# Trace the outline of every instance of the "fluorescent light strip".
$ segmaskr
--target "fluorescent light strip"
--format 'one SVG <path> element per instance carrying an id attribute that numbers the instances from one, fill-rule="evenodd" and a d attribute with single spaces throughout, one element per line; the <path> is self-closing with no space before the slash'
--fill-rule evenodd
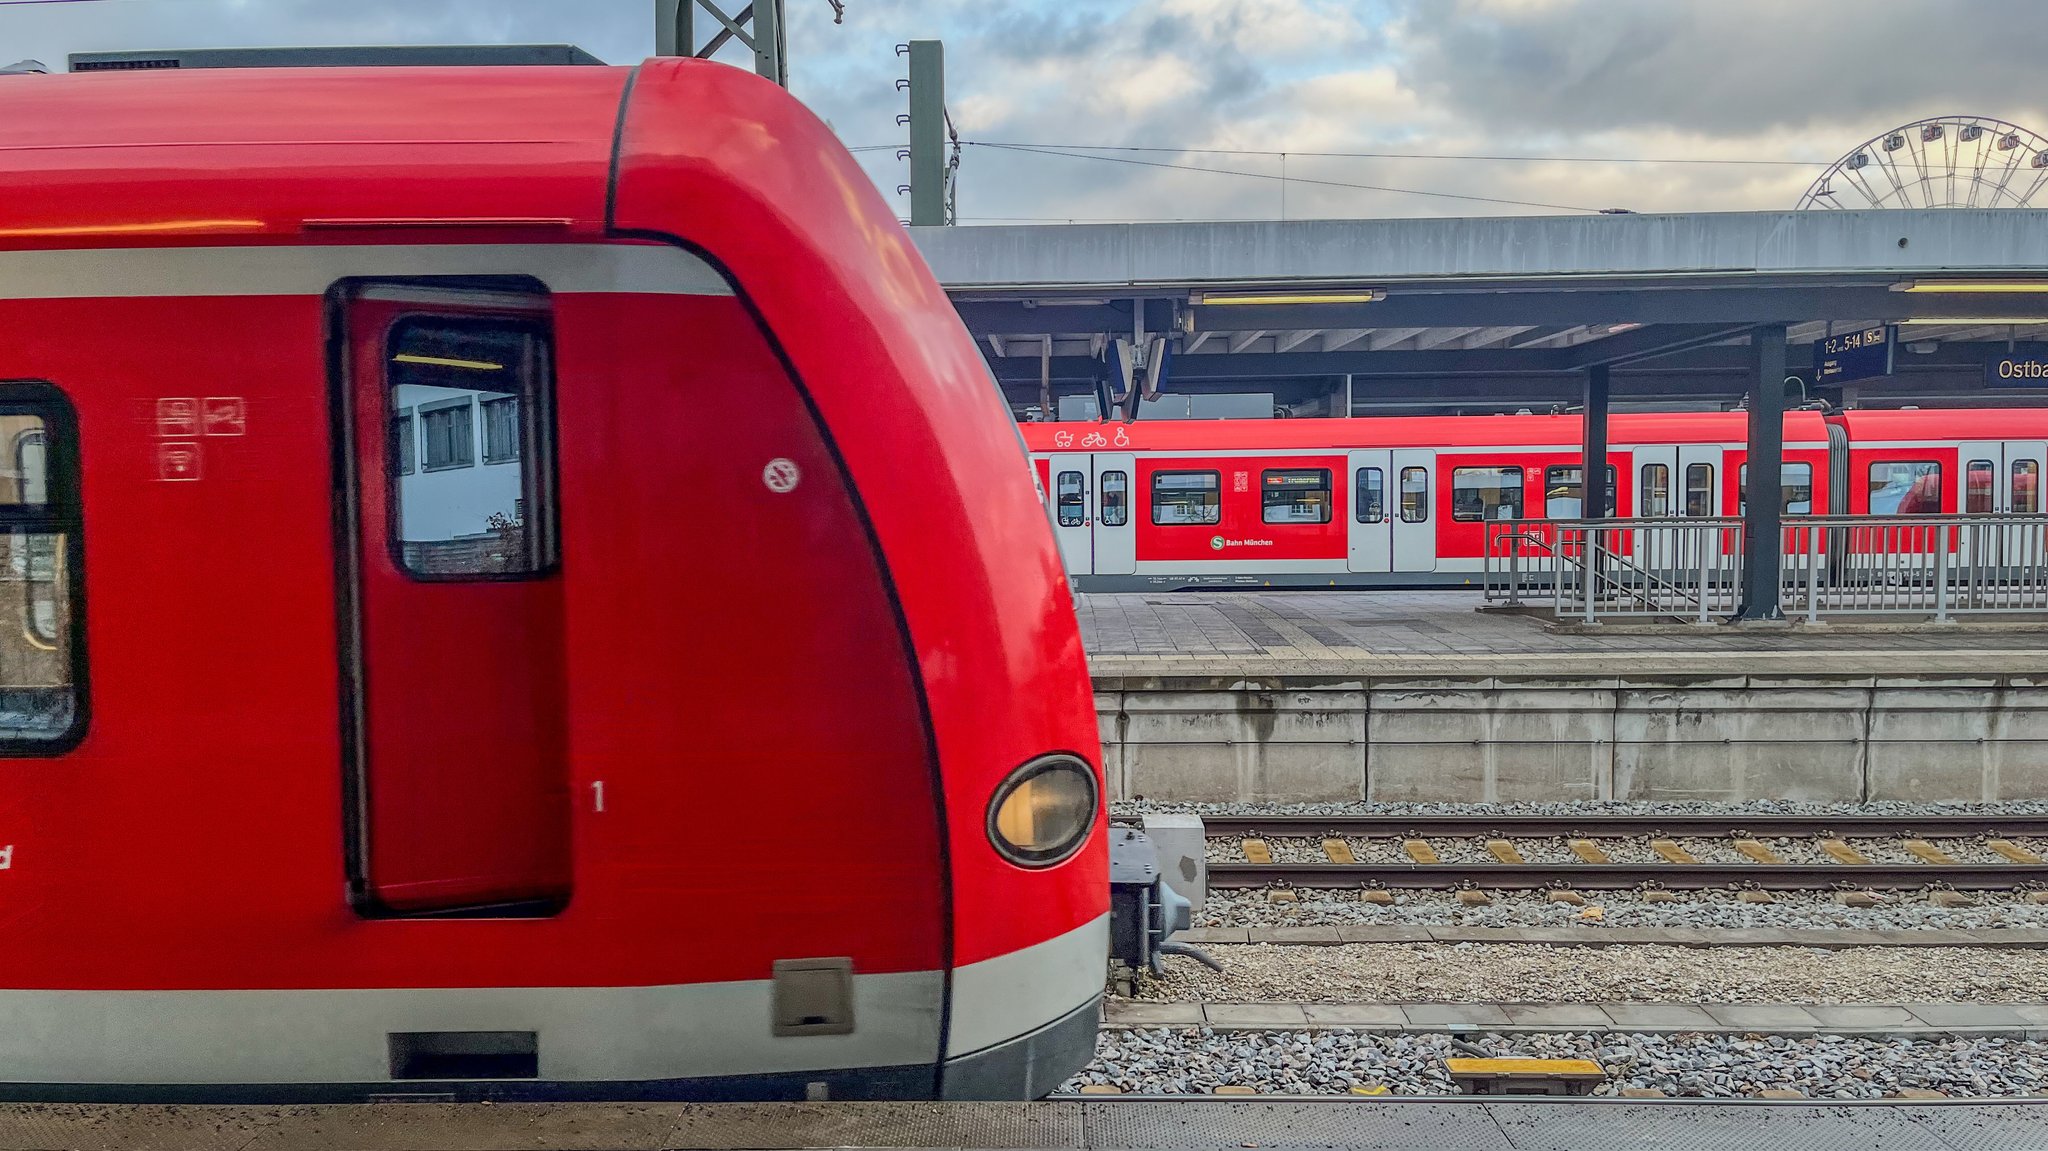
<path id="1" fill-rule="evenodd" d="M 400 353 L 393 356 L 393 362 L 416 365 L 445 367 L 481 371 L 499 371 L 504 369 L 504 364 L 493 362 L 424 355 L 412 353 Z"/>
<path id="2" fill-rule="evenodd" d="M 1384 299 L 1384 292 L 1361 292 L 1357 293 L 1271 294 L 1199 295 L 1195 303 L 1205 306 L 1261 305 L 1364 304 Z"/>
<path id="3" fill-rule="evenodd" d="M 2048 293 L 2048 281 L 1917 281 L 1892 286 L 1893 290 L 1910 293 L 2005 294 L 2033 294 Z"/>

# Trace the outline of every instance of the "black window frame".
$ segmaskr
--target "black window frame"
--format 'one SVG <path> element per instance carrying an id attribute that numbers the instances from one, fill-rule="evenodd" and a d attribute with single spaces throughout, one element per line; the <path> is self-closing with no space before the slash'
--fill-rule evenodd
<path id="1" fill-rule="evenodd" d="M 1703 461 L 1695 461 L 1685 464 L 1682 473 L 1681 504 L 1684 518 L 1711 518 L 1715 516 L 1714 505 L 1717 492 L 1716 485 L 1718 481 L 1715 464 Z M 1694 471 L 1704 469 L 1707 481 L 1703 487 L 1695 488 L 1693 484 Z M 1692 498 L 1696 491 L 1704 497 L 1705 510 L 1694 512 Z"/>
<path id="2" fill-rule="evenodd" d="M 2016 457 L 2009 464 L 2007 480 L 2011 513 L 2028 515 L 2039 514 L 2042 506 L 2041 477 L 2043 470 L 2042 461 L 2033 457 Z M 2023 475 L 2032 481 L 2028 488 L 2029 507 L 2021 508 L 2019 481 Z M 2029 470 L 2023 471 L 2023 466 Z"/>
<path id="3" fill-rule="evenodd" d="M 1151 520 L 1154 526 L 1169 527 L 1213 527 L 1221 524 L 1221 472 L 1214 469 L 1163 469 L 1152 472 L 1148 488 Z M 1213 513 L 1211 518 L 1198 521 L 1164 521 L 1160 519 L 1160 483 L 1163 478 L 1183 476 L 1205 476 L 1212 482 L 1199 490 L 1213 492 L 1216 498 L 1205 506 Z"/>
<path id="4" fill-rule="evenodd" d="M 1054 473 L 1054 495 L 1055 521 L 1058 527 L 1077 528 L 1087 526 L 1087 505 L 1088 495 L 1086 474 L 1078 469 L 1063 469 Z M 1077 502 L 1077 510 L 1069 521 L 1065 492 L 1060 487 L 1070 476 L 1076 486 L 1073 494 Z"/>
<path id="5" fill-rule="evenodd" d="M 1377 524 L 1386 522 L 1387 518 L 1385 474 L 1380 467 L 1368 465 L 1358 468 L 1354 476 L 1354 521 L 1363 524 Z M 1372 500 L 1368 503 L 1368 491 L 1366 479 L 1369 473 L 1374 478 Z M 1372 511 L 1372 515 L 1367 517 L 1368 506 Z"/>
<path id="6" fill-rule="evenodd" d="M 420 474 L 450 471 L 477 466 L 477 428 L 476 397 L 467 396 L 462 398 L 418 402 L 414 407 L 419 422 L 420 448 L 418 462 Z M 461 410 L 466 418 L 468 435 L 465 439 L 466 457 L 459 462 L 436 464 L 431 462 L 430 455 L 434 440 L 428 424 L 428 417 Z"/>
<path id="7" fill-rule="evenodd" d="M 1429 467 L 1418 465 L 1405 465 L 1398 469 L 1398 509 L 1401 522 L 1415 524 L 1429 522 L 1431 517 L 1431 505 L 1433 477 Z M 1411 518 L 1409 514 L 1410 506 L 1407 498 L 1410 493 L 1405 486 L 1410 473 L 1420 473 L 1423 485 L 1416 494 L 1421 497 L 1417 505 L 1421 512 L 1420 516 Z"/>
<path id="8" fill-rule="evenodd" d="M 42 422 L 46 499 L 40 504 L 0 503 L 0 533 L 61 536 L 67 623 L 62 641 L 68 664 L 72 708 L 70 725 L 61 732 L 34 738 L 0 733 L 0 755 L 9 758 L 54 758 L 71 752 L 83 742 L 90 728 L 92 695 L 87 646 L 87 584 L 85 568 L 82 447 L 76 411 L 65 392 L 50 381 L 37 379 L 0 379 L 0 416 L 34 416 Z"/>
<path id="9" fill-rule="evenodd" d="M 1669 518 L 1672 513 L 1671 465 L 1659 462 L 1644 463 L 1639 470 L 1636 514 L 1645 518 Z M 1653 490 L 1653 485 L 1650 477 L 1653 470 L 1659 473 L 1659 480 L 1654 486 L 1662 506 L 1661 510 L 1649 511 L 1646 506 Z"/>
<path id="10" fill-rule="evenodd" d="M 1519 520 L 1525 518 L 1527 473 L 1522 465 L 1475 465 L 1451 468 L 1452 488 L 1452 519 L 1457 522 L 1486 523 L 1504 521 L 1497 519 L 1489 519 L 1485 514 L 1486 507 L 1483 502 L 1477 515 L 1459 511 L 1457 495 L 1459 475 L 1471 472 L 1485 472 L 1498 473 L 1500 479 L 1512 475 L 1513 484 L 1493 487 L 1494 491 L 1515 491 L 1514 514 L 1509 519 Z M 1503 506 L 1496 502 L 1495 507 Z"/>
<path id="11" fill-rule="evenodd" d="M 1334 479 L 1332 469 L 1324 467 L 1262 469 L 1260 476 L 1260 493 L 1261 523 L 1274 526 L 1316 526 L 1330 524 L 1334 518 Z M 1276 520 L 1269 518 L 1269 513 L 1276 505 L 1271 497 L 1277 492 L 1288 493 L 1296 490 L 1321 492 L 1323 497 L 1320 506 L 1321 515 L 1319 519 L 1306 520 L 1294 519 Z M 1312 474 L 1319 477 L 1319 484 L 1303 486 L 1297 489 L 1284 486 L 1272 486 L 1273 477 Z M 1291 506 L 1299 501 L 1289 499 L 1284 504 Z"/>
<path id="12" fill-rule="evenodd" d="M 1122 469 L 1114 469 L 1102 472 L 1098 481 L 1098 521 L 1102 527 L 1125 527 L 1129 522 L 1130 480 L 1128 472 Z M 1116 499 L 1112 501 L 1112 476 L 1122 487 L 1115 492 Z"/>

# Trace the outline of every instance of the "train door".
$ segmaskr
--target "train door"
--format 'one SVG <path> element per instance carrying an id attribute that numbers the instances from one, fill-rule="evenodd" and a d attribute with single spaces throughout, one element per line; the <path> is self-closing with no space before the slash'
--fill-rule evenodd
<path id="1" fill-rule="evenodd" d="M 556 557 L 551 332 L 546 297 L 409 289 L 370 289 L 346 300 L 347 367 L 340 403 L 351 465 L 344 508 L 352 525 L 343 644 L 354 665 L 345 669 L 353 732 L 351 881 L 359 906 L 372 913 L 415 914 L 486 908 L 545 912 L 568 897 L 569 863 L 562 579 Z"/>
<path id="2" fill-rule="evenodd" d="M 1135 575 L 1135 543 L 1136 529 L 1133 519 L 1132 494 L 1134 490 L 1135 456 L 1130 454 L 1099 454 L 1092 455 L 1093 489 L 1094 493 L 1092 542 L 1094 575 Z"/>
<path id="3" fill-rule="evenodd" d="M 1094 572 L 1094 553 L 1092 503 L 1093 479 L 1091 457 L 1086 454 L 1063 454 L 1050 456 L 1050 476 L 1056 538 L 1068 575 L 1088 575 Z"/>
<path id="4" fill-rule="evenodd" d="M 2048 445 L 2038 441 L 1961 442 L 1958 453 L 1963 473 L 1961 512 L 1970 515 L 2033 515 L 2042 512 L 2040 484 L 2044 463 L 2048 461 Z M 2000 566 L 2041 563 L 2041 529 L 2009 526 L 1963 528 L 1960 546 L 1972 561 Z"/>
<path id="5" fill-rule="evenodd" d="M 1723 449 L 1714 445 L 1659 445 L 1636 447 L 1632 453 L 1633 481 L 1636 485 L 1635 514 L 1638 518 L 1661 519 L 1711 518 L 1722 514 Z M 1700 534 L 1638 531 L 1632 552 L 1645 567 L 1667 569 L 1715 561 L 1721 556 L 1727 543 L 1719 532 Z M 1630 482 L 1617 476 L 1617 484 Z"/>
<path id="6" fill-rule="evenodd" d="M 1431 572 L 1437 569 L 1436 512 L 1436 451 L 1429 449 L 1397 449 L 1390 452 L 1388 480 L 1394 496 L 1391 508 L 1391 565 L 1394 572 Z"/>
<path id="7" fill-rule="evenodd" d="M 1347 570 L 1351 572 L 1381 573 L 1393 571 L 1393 537 L 1394 509 L 1387 496 L 1392 489 L 1392 452 L 1382 451 L 1353 451 L 1348 454 L 1348 470 L 1352 498 L 1350 522 L 1347 529 L 1348 545 Z"/>

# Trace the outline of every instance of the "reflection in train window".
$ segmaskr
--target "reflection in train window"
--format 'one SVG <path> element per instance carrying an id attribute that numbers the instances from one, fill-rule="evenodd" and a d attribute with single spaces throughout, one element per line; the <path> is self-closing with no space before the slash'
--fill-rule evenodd
<path id="1" fill-rule="evenodd" d="M 1942 477 L 1940 464 L 1932 461 L 1883 461 L 1870 464 L 1868 479 L 1868 512 L 1874 515 L 1907 514 L 1939 514 L 1942 507 Z"/>
<path id="2" fill-rule="evenodd" d="M 1084 525 L 1086 517 L 1086 496 L 1084 479 L 1081 472 L 1071 470 L 1060 472 L 1055 479 L 1057 520 L 1060 527 L 1079 527 Z"/>
<path id="3" fill-rule="evenodd" d="M 1640 495 L 1638 514 L 1647 517 L 1661 517 L 1670 513 L 1669 468 L 1663 464 L 1646 464 L 1641 470 Z"/>
<path id="4" fill-rule="evenodd" d="M 1996 464 L 1991 460 L 1977 459 L 1968 461 L 1965 468 L 1965 512 L 1975 514 L 1991 513 L 1996 510 L 1995 501 Z"/>
<path id="5" fill-rule="evenodd" d="M 1114 527 L 1125 526 L 1128 522 L 1128 473 L 1118 470 L 1103 472 L 1100 478 L 1100 522 L 1103 526 Z"/>
<path id="6" fill-rule="evenodd" d="M 1581 516 L 1583 507 L 1582 468 L 1577 466 L 1551 466 L 1545 469 L 1545 516 L 1554 519 L 1575 519 Z M 1616 507 L 1617 474 L 1613 464 L 1606 467 L 1606 516 L 1614 516 Z"/>
<path id="7" fill-rule="evenodd" d="M 392 458 L 394 462 L 394 474 L 401 476 L 415 474 L 417 449 L 414 426 L 414 415 L 409 407 L 395 412 L 390 421 Z"/>
<path id="8" fill-rule="evenodd" d="M 386 465 L 393 490 L 391 528 L 401 560 L 411 573 L 432 577 L 498 577 L 538 574 L 552 567 L 555 549 L 551 411 L 547 398 L 551 369 L 546 326 L 527 318 L 418 318 L 398 322 L 390 333 L 386 373 L 393 434 Z M 398 415 L 411 410 L 419 432 L 417 474 Z M 500 467 L 476 468 L 479 457 Z"/>
<path id="9" fill-rule="evenodd" d="M 1714 477 L 1714 466 L 1706 463 L 1693 463 L 1685 467 L 1684 515 L 1691 517 L 1710 517 L 1715 514 Z"/>
<path id="10" fill-rule="evenodd" d="M 0 529 L 0 745 L 30 754 L 52 750 L 77 733 L 84 719 L 82 670 L 84 635 L 77 604 L 77 566 L 81 557 L 76 435 L 68 407 L 48 386 L 12 385 L 0 390 L 0 442 L 9 446 L 0 465 L 0 503 L 7 513 Z"/>
<path id="11" fill-rule="evenodd" d="M 1422 467 L 1404 467 L 1400 473 L 1400 514 L 1402 522 L 1411 523 L 1426 522 L 1429 518 L 1429 474 L 1427 469 Z"/>
<path id="12" fill-rule="evenodd" d="M 1803 462 L 1782 463 L 1781 488 L 1781 510 L 1786 513 L 1809 514 L 1813 512 L 1813 495 L 1812 464 Z M 1738 473 L 1740 514 L 1746 514 L 1748 464 L 1743 464 Z"/>
<path id="13" fill-rule="evenodd" d="M 1151 521 L 1156 525 L 1213 525 L 1220 522 L 1220 473 L 1213 471 L 1194 472 L 1156 472 L 1152 478 Z"/>
<path id="14" fill-rule="evenodd" d="M 1520 467 L 1471 467 L 1453 469 L 1452 518 L 1461 521 L 1494 521 L 1520 518 L 1522 514 L 1524 473 Z"/>
<path id="15" fill-rule="evenodd" d="M 1263 471 L 1261 478 L 1263 522 L 1271 524 L 1323 524 L 1332 520 L 1332 473 L 1326 469 L 1277 469 Z"/>
<path id="16" fill-rule="evenodd" d="M 1379 523 L 1385 520 L 1383 471 L 1378 468 L 1361 468 L 1356 475 L 1355 520 L 1360 523 Z"/>
<path id="17" fill-rule="evenodd" d="M 2031 459 L 2020 459 L 2014 461 L 2011 467 L 2011 511 L 2020 514 L 2037 514 L 2041 510 L 2039 489 L 2040 461 Z"/>

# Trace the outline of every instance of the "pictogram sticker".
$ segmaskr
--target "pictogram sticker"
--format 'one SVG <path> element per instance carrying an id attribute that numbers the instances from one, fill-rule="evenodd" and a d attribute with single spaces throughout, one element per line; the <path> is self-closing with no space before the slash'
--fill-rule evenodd
<path id="1" fill-rule="evenodd" d="M 201 446 L 195 442 L 162 442 L 157 445 L 156 457 L 157 465 L 157 478 L 162 481 L 196 481 L 202 478 Z"/>
<path id="2" fill-rule="evenodd" d="M 193 398 L 166 397 L 156 400 L 156 436 L 170 439 L 196 437 L 202 434 L 199 400 Z"/>
<path id="3" fill-rule="evenodd" d="M 243 397 L 235 396 L 205 397 L 202 404 L 203 433 L 208 436 L 241 436 L 247 433 L 247 406 Z"/>
<path id="4" fill-rule="evenodd" d="M 772 491 L 778 493 L 788 493 L 799 485 L 801 478 L 799 467 L 792 459 L 778 457 L 770 461 L 765 467 L 763 473 L 763 482 Z"/>

